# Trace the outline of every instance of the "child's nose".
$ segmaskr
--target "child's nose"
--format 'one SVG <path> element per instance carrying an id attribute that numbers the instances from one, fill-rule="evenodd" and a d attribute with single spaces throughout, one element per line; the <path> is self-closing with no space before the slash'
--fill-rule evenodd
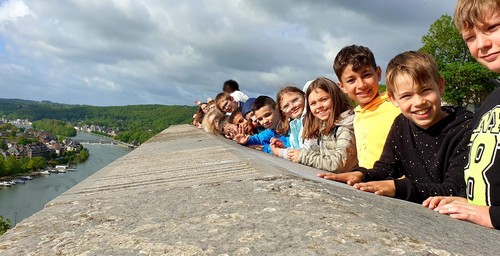
<path id="1" fill-rule="evenodd" d="M 476 36 L 476 47 L 479 49 L 489 48 L 489 47 L 491 44 L 491 42 L 488 35 L 484 33 L 477 33 Z"/>

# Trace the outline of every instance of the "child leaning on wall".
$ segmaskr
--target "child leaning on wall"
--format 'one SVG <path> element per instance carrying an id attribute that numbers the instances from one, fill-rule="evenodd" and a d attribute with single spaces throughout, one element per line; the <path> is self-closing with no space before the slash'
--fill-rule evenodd
<path id="1" fill-rule="evenodd" d="M 303 148 L 308 149 L 314 149 L 319 151 L 318 142 L 318 138 L 304 140 L 302 136 L 303 130 L 303 121 L 307 113 L 306 108 L 307 101 L 305 97 L 305 92 L 313 80 L 307 82 L 302 90 L 293 86 L 285 86 L 277 92 L 276 100 L 278 111 L 280 115 L 280 122 L 276 131 L 278 134 L 289 135 L 290 147 L 286 148 L 281 141 L 274 139 L 271 140 L 271 149 L 275 155 L 288 159 L 288 152 L 292 149 L 299 149 Z"/>
<path id="2" fill-rule="evenodd" d="M 476 112 L 472 123 L 473 131 L 470 139 L 468 161 L 464 173 L 466 185 L 466 198 L 458 197 L 432 197 L 424 201 L 423 205 L 453 218 L 472 222 L 486 227 L 500 229 L 500 92 L 500 88 L 496 88 L 487 98 Z M 455 25 L 462 35 L 472 56 L 481 64 L 492 71 L 500 73 L 500 2 L 493 0 L 459 0 L 456 7 L 454 17 Z"/>
<path id="3" fill-rule="evenodd" d="M 332 80 L 324 77 L 321 77 L 314 80 L 309 86 L 305 94 L 307 101 L 303 126 L 303 139 L 313 139 L 319 141 L 319 150 L 303 149 L 292 149 L 288 151 L 288 158 L 295 162 L 332 172 L 345 172 L 350 170 L 357 165 L 357 160 L 353 124 L 354 114 L 349 101 L 347 98 Z"/>
<path id="4" fill-rule="evenodd" d="M 239 84 L 234 80 L 230 79 L 230 80 L 225 81 L 223 85 L 222 91 L 229 94 L 235 101 L 240 102 L 246 102 L 249 98 L 246 94 L 240 91 Z"/>
<path id="5" fill-rule="evenodd" d="M 338 84 L 342 91 L 359 105 L 355 108 L 354 128 L 359 166 L 367 168 L 372 168 L 374 163 L 380 158 L 386 139 L 393 121 L 396 116 L 400 114 L 399 109 L 391 104 L 386 94 L 379 94 L 379 82 L 381 78 L 381 69 L 376 64 L 374 56 L 369 48 L 362 46 L 353 45 L 347 46 L 340 50 L 334 60 L 333 69 L 339 80 Z"/>
<path id="6" fill-rule="evenodd" d="M 380 158 L 374 165 L 373 169 L 358 167 L 352 172 L 340 174 L 319 174 L 320 177 L 345 182 L 357 189 L 414 202 L 421 203 L 430 196 L 439 195 L 457 195 L 465 186 L 463 179 L 463 167 L 466 163 L 467 147 L 471 132 L 472 113 L 467 111 L 460 107 L 441 107 L 441 96 L 444 91 L 445 81 L 440 75 L 434 59 L 428 54 L 413 51 L 409 51 L 400 54 L 393 58 L 388 65 L 386 73 L 387 91 L 390 98 L 394 105 L 399 106 L 402 114 L 395 119 L 388 136 L 384 149 Z"/>
<path id="7" fill-rule="evenodd" d="M 251 136 L 245 133 L 244 127 L 238 127 L 238 133 L 234 136 L 234 140 L 238 143 L 247 146 L 253 147 L 256 145 L 262 145 L 262 151 L 268 153 L 273 154 L 273 153 L 270 147 L 270 141 L 272 138 L 276 138 L 282 141 L 285 147 L 289 147 L 289 137 L 284 135 L 277 134 L 275 130 L 279 122 L 279 115 L 277 110 L 275 101 L 271 98 L 267 96 L 260 96 L 255 99 L 253 104 L 252 109 L 253 114 L 261 126 L 265 128 L 265 130 L 257 134 Z"/>
<path id="8" fill-rule="evenodd" d="M 234 99 L 230 94 L 223 92 L 217 95 L 215 99 L 215 103 L 217 108 L 220 111 L 229 115 L 237 109 L 237 108 L 242 106 L 244 102 Z"/>

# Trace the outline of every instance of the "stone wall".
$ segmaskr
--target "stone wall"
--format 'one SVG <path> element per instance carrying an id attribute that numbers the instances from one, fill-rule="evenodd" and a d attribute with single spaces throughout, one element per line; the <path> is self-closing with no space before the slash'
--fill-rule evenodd
<path id="1" fill-rule="evenodd" d="M 231 141 L 205 133 L 188 125 L 170 127 L 127 155 L 115 161 L 49 203 L 43 210 L 24 220 L 0 238 L 0 255 L 403 255 L 497 255 L 500 250 L 500 232 L 488 229 L 440 215 L 419 205 L 355 190 L 347 185 L 316 178 L 317 170 L 237 145 Z"/>

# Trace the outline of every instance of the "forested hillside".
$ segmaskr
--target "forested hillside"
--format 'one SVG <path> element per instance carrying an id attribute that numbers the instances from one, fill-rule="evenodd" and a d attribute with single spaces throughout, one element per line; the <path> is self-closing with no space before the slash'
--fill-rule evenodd
<path id="1" fill-rule="evenodd" d="M 0 116 L 7 119 L 27 119 L 31 121 L 36 121 L 44 119 L 54 119 L 61 120 L 72 123 L 74 126 L 91 125 L 96 125 L 103 126 L 118 131 L 117 139 L 126 142 L 136 141 L 143 142 L 171 125 L 190 123 L 193 115 L 197 111 L 197 106 L 178 106 L 156 105 L 140 105 L 118 106 L 101 107 L 84 105 L 72 105 L 47 102 L 42 102 L 14 99 L 0 99 Z"/>

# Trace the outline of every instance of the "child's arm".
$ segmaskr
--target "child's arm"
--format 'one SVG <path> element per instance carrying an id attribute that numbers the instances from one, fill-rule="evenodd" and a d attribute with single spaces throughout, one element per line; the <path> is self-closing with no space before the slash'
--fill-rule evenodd
<path id="1" fill-rule="evenodd" d="M 437 208 L 435 210 L 442 214 L 446 214 L 453 218 L 457 219 L 464 220 L 486 227 L 500 229 L 500 206 L 482 206 L 456 201 Z"/>
<path id="2" fill-rule="evenodd" d="M 280 139 L 276 138 L 271 138 L 270 143 L 270 148 L 274 155 L 278 156 L 282 158 L 288 159 L 287 155 L 290 148 L 286 148 L 285 144 Z"/>
<path id="3" fill-rule="evenodd" d="M 268 129 L 265 130 L 257 134 L 250 136 L 248 140 L 247 145 L 264 145 L 269 144 L 271 138 L 274 136 L 274 132 L 272 130 Z"/>
<path id="4" fill-rule="evenodd" d="M 341 182 L 346 183 L 351 186 L 355 184 L 360 182 L 363 178 L 363 173 L 358 171 L 354 171 L 350 172 L 336 174 L 332 173 L 320 173 L 316 176 L 326 179 Z"/>
<path id="5" fill-rule="evenodd" d="M 354 134 L 352 127 L 344 126 L 339 126 L 336 132 L 330 134 L 322 141 L 323 145 L 321 147 L 320 152 L 312 150 L 301 150 L 299 157 L 299 163 L 300 163 L 324 170 L 339 173 L 348 171 L 357 165 L 357 158 Z"/>
<path id="6" fill-rule="evenodd" d="M 462 197 L 450 196 L 433 196 L 435 197 L 430 197 L 423 201 L 422 206 L 427 207 L 431 209 L 435 209 L 436 208 L 452 202 L 457 201 L 467 202 L 467 199 Z"/>
<path id="7" fill-rule="evenodd" d="M 455 196 L 460 195 L 460 191 L 464 189 L 466 185 L 464 181 L 464 174 L 463 170 L 467 163 L 468 145 L 471 134 L 471 118 L 463 122 L 458 129 L 449 131 L 449 133 L 454 135 L 450 140 L 442 142 L 448 144 L 447 148 L 452 152 L 451 156 L 447 156 L 449 159 L 443 159 L 443 165 L 441 168 L 440 173 L 434 173 L 440 181 L 432 183 L 431 182 L 423 183 L 419 182 L 414 179 L 405 178 L 397 180 L 395 180 L 396 190 L 396 197 L 402 199 L 418 203 L 422 203 L 426 199 L 432 196 Z"/>
<path id="8" fill-rule="evenodd" d="M 364 191 L 373 193 L 379 195 L 387 196 L 390 197 L 394 197 L 396 193 L 395 184 L 394 180 L 384 180 L 382 181 L 374 181 L 362 183 L 357 183 L 352 186 L 355 188 Z"/>
<path id="9" fill-rule="evenodd" d="M 237 132 L 233 138 L 238 144 L 246 145 L 247 144 L 250 137 L 250 136 L 245 133 L 245 131 L 244 127 L 239 126 L 237 129 Z"/>

